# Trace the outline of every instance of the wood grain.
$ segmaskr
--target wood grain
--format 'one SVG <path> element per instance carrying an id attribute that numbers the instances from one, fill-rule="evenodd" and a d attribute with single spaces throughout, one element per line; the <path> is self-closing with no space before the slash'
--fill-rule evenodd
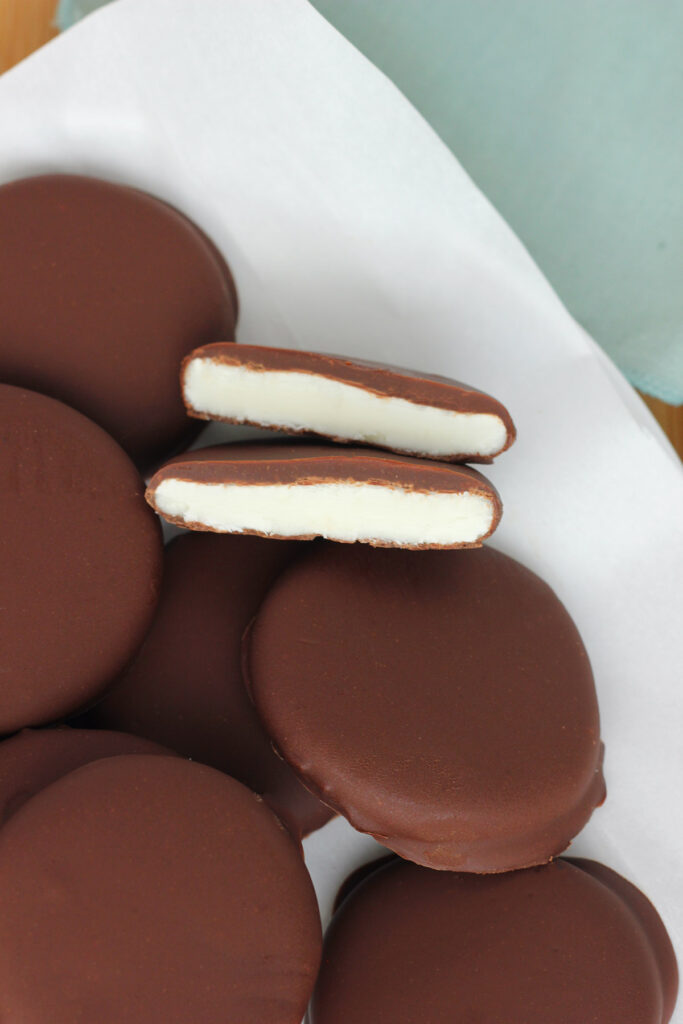
<path id="1" fill-rule="evenodd" d="M 53 23 L 56 7 L 56 0 L 0 0 L 0 72 L 7 70 L 55 36 L 57 31 Z"/>
<path id="2" fill-rule="evenodd" d="M 0 0 L 0 73 L 9 68 L 49 40 L 55 35 L 54 18 L 57 0 Z M 683 406 L 674 407 L 648 395 L 641 395 L 671 440 L 679 454 L 683 459 Z"/>
<path id="3" fill-rule="evenodd" d="M 660 424 L 671 441 L 679 455 L 683 460 L 683 406 L 671 406 L 656 398 L 641 393 L 641 396 Z"/>

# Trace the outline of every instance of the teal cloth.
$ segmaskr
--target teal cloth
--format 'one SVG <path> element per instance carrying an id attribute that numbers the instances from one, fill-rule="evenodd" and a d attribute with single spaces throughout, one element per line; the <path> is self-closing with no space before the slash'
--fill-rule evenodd
<path id="1" fill-rule="evenodd" d="M 105 4 L 109 0 L 60 0 L 57 6 L 56 23 L 61 30 L 65 30 L 86 15 Z"/>
<path id="2" fill-rule="evenodd" d="M 58 27 L 62 31 L 70 27 L 86 15 L 91 13 L 98 8 L 103 6 L 111 0 L 58 0 L 55 20 Z"/>
<path id="3" fill-rule="evenodd" d="M 683 2 L 675 0 L 431 0 L 313 0 L 319 11 L 393 80 L 433 126 L 525 244 L 572 313 L 637 387 L 673 404 L 683 403 L 683 75 L 681 61 Z M 104 0 L 61 0 L 59 23 L 63 25 L 101 4 Z"/>

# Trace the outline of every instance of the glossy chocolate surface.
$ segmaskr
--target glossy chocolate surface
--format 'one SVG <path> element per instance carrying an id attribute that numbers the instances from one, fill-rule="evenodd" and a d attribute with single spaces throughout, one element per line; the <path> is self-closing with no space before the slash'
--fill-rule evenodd
<path id="1" fill-rule="evenodd" d="M 100 759 L 127 754 L 154 754 L 169 755 L 171 751 L 151 741 L 123 733 L 104 730 L 75 729 L 62 726 L 38 730 L 26 729 L 0 742 L 0 824 L 4 823 L 29 799 L 44 788 L 75 769 Z"/>
<path id="2" fill-rule="evenodd" d="M 312 1003 L 311 1024 L 415 1024 L 469 1024 L 473 1022 L 522 1022 L 528 1024 L 667 1024 L 675 1002 L 677 975 L 671 942 L 653 906 L 629 883 L 598 863 L 558 861 L 543 867 L 492 876 L 435 872 L 397 860 L 369 874 L 343 901 L 325 937 L 323 962 Z M 644 927 L 642 908 L 646 907 L 648 922 Z"/>
<path id="3" fill-rule="evenodd" d="M 140 191 L 96 179 L 70 175 L 49 175 L 15 181 L 0 188 L 0 380 L 49 394 L 80 410 L 111 433 L 140 466 L 147 467 L 189 441 L 198 431 L 185 414 L 177 379 L 181 360 L 197 344 L 233 337 L 237 300 L 229 270 L 216 249 L 193 223 L 163 202 Z"/>
<path id="4" fill-rule="evenodd" d="M 127 455 L 100 427 L 60 402 L 23 389 L 0 385 L 0 494 L 2 498 L 2 527 L 0 531 L 0 571 L 2 575 L 2 612 L 0 616 L 0 645 L 3 681 L 0 690 L 0 735 L 61 718 L 96 698 L 119 673 L 141 644 L 155 609 L 160 584 L 162 552 L 159 524 L 144 502 L 142 481 Z"/>
<path id="5" fill-rule="evenodd" d="M 566 858 L 567 862 L 586 872 L 613 892 L 629 909 L 642 929 L 648 940 L 654 954 L 662 985 L 662 1021 L 667 1022 L 672 1016 L 677 1000 L 679 985 L 679 975 L 676 957 L 671 940 L 655 907 L 637 887 L 613 870 L 598 862 L 582 858 Z"/>
<path id="6" fill-rule="evenodd" d="M 153 739 L 187 756 L 230 774 L 260 794 L 296 836 L 305 835 L 324 824 L 334 813 L 305 789 L 288 766 L 276 754 L 260 723 L 243 684 L 240 659 L 241 637 L 273 580 L 302 550 L 298 543 L 273 543 L 259 538 L 195 533 L 175 538 L 165 549 L 164 579 L 157 616 L 141 650 L 103 700 L 82 719 L 91 726 L 122 730 Z"/>
<path id="7" fill-rule="evenodd" d="M 7 1024 L 37 1022 L 55 1024 L 166 1024 L 170 1021 L 207 1024 L 228 1020 L 248 1024 L 300 1024 L 315 978 L 320 956 L 320 924 L 314 891 L 295 842 L 259 798 L 238 783 L 213 769 L 177 758 L 129 755 L 94 762 L 69 774 L 28 801 L 0 830 L 0 1019 Z"/>
<path id="8" fill-rule="evenodd" d="M 564 850 L 605 796 L 597 702 L 590 662 L 574 623 L 552 589 L 519 563 L 487 546 L 477 551 L 415 552 L 320 544 L 279 577 L 264 601 L 245 642 L 245 664 L 253 699 L 266 728 L 287 761 L 315 792 L 357 827 L 408 859 L 436 868 L 493 873 L 543 863 Z"/>

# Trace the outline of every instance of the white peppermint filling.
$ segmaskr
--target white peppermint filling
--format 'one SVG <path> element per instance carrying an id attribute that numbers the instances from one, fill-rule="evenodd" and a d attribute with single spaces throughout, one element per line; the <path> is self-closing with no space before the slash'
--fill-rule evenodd
<path id="1" fill-rule="evenodd" d="M 397 487 L 355 482 L 273 485 L 199 483 L 169 477 L 159 483 L 153 498 L 161 515 L 184 522 L 200 524 L 218 532 L 235 533 L 250 531 L 281 537 L 318 536 L 341 541 L 375 541 L 408 546 L 469 544 L 477 541 L 489 532 L 494 516 L 493 502 L 485 495 L 474 493 L 415 492 Z"/>
<path id="2" fill-rule="evenodd" d="M 204 415 L 298 431 L 311 431 L 323 435 L 433 456 L 460 454 L 493 456 L 505 446 L 507 435 L 505 424 L 499 416 L 491 413 L 456 412 L 411 402 L 401 398 L 379 396 L 356 386 L 313 374 L 290 371 L 253 370 L 247 367 L 227 364 L 208 358 L 195 358 L 189 362 L 184 377 L 184 394 L 187 405 Z"/>

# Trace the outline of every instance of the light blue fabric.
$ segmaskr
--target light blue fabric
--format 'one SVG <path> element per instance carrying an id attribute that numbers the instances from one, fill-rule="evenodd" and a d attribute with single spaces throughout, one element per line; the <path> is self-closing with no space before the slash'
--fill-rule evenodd
<path id="1" fill-rule="evenodd" d="M 683 403 L 683 139 L 682 0 L 460 0 L 314 0 L 315 7 L 394 81 L 437 130 L 526 245 L 573 314 L 597 340 L 636 386 L 673 404 Z M 61 0 L 59 18 L 62 25 L 100 5 L 102 0 Z"/>
<path id="2" fill-rule="evenodd" d="M 60 0 L 57 6 L 56 23 L 61 30 L 68 28 L 87 14 L 104 5 L 109 0 Z"/>

